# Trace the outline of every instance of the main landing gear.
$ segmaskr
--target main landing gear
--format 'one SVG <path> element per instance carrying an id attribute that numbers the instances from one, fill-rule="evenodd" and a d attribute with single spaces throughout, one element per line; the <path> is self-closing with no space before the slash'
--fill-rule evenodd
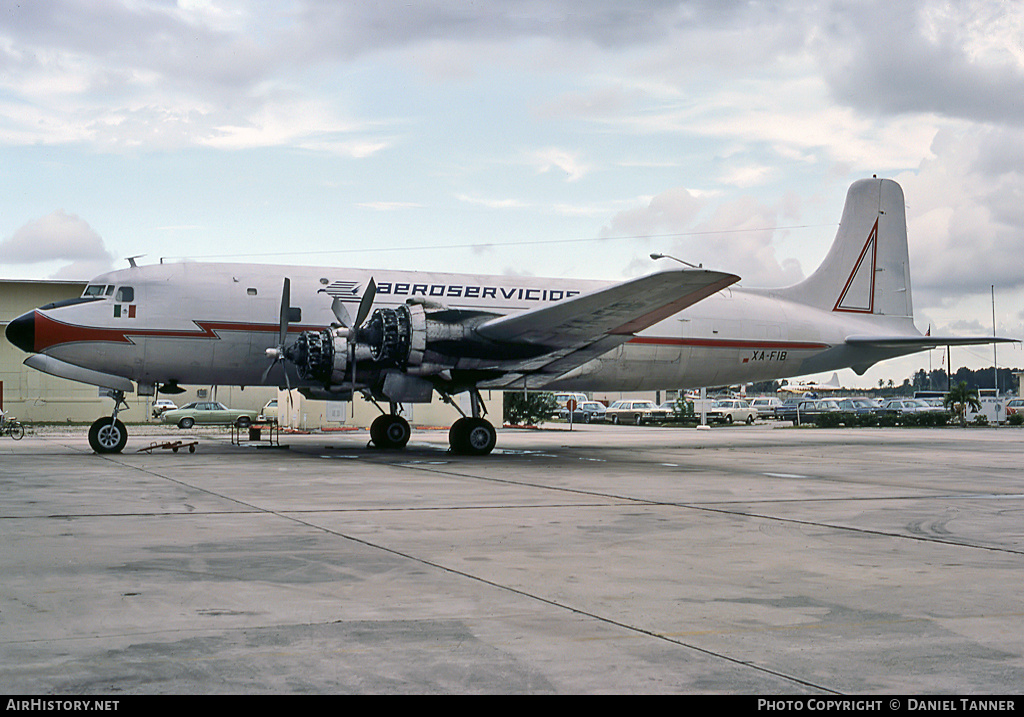
<path id="1" fill-rule="evenodd" d="M 110 392 L 110 396 L 114 399 L 115 403 L 112 415 L 99 418 L 90 427 L 88 437 L 90 446 L 97 454 L 120 453 L 126 445 L 128 434 L 126 427 L 117 417 L 118 413 L 122 410 L 129 408 L 128 404 L 124 401 L 124 391 L 115 390 Z"/>
<path id="2" fill-rule="evenodd" d="M 474 388 L 470 390 L 472 416 L 468 417 L 463 414 L 451 427 L 449 433 L 450 451 L 455 454 L 470 455 L 488 455 L 496 445 L 496 431 L 492 424 L 480 415 L 487 414 L 478 390 Z M 450 403 L 463 413 L 450 399 L 445 399 Z"/>
<path id="3" fill-rule="evenodd" d="M 480 456 L 489 454 L 496 445 L 496 431 L 492 424 L 480 415 L 487 413 L 477 389 L 470 389 L 470 398 L 472 415 L 467 417 L 453 400 L 447 394 L 441 393 L 442 399 L 456 408 L 462 415 L 451 427 L 449 433 L 450 451 L 455 454 Z M 370 427 L 370 444 L 378 449 L 393 450 L 404 448 L 410 439 L 411 433 L 410 425 L 402 416 L 398 415 L 398 404 L 391 401 L 389 413 L 383 413 L 374 420 Z"/>
<path id="4" fill-rule="evenodd" d="M 397 414 L 397 404 L 391 403 L 391 414 L 383 414 L 375 419 L 370 426 L 370 432 L 371 442 L 375 447 L 383 449 L 400 449 L 405 447 L 411 437 L 411 428 L 408 422 L 401 416 Z"/>

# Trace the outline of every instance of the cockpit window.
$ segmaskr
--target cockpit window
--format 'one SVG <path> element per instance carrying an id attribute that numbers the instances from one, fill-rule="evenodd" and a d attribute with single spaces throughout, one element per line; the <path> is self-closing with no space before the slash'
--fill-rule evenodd
<path id="1" fill-rule="evenodd" d="M 103 296 L 106 287 L 103 285 L 90 285 L 86 287 L 82 297 L 99 297 Z"/>
<path id="2" fill-rule="evenodd" d="M 123 286 L 118 289 L 114 300 L 118 302 L 129 303 L 134 301 L 134 291 L 133 287 L 127 286 Z"/>

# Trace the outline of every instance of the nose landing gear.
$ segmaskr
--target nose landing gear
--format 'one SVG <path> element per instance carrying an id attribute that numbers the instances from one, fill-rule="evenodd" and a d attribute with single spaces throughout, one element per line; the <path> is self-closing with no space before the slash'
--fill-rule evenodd
<path id="1" fill-rule="evenodd" d="M 118 413 L 122 410 L 129 408 L 128 404 L 124 401 L 124 392 L 119 390 L 110 391 L 110 396 L 114 399 L 115 403 L 112 415 L 99 418 L 91 425 L 88 435 L 89 444 L 93 451 L 99 454 L 114 454 L 122 452 L 127 442 L 128 434 L 126 427 L 117 417 Z"/>

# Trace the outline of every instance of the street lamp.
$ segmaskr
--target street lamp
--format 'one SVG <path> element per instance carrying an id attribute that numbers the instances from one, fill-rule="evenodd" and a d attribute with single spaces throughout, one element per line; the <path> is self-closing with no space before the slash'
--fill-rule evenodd
<path id="1" fill-rule="evenodd" d="M 672 259 L 677 262 L 685 265 L 691 268 L 697 269 L 702 268 L 702 264 L 698 265 L 693 264 L 677 258 L 673 256 L 661 253 L 651 253 L 649 257 L 653 260 L 658 260 L 664 258 Z"/>

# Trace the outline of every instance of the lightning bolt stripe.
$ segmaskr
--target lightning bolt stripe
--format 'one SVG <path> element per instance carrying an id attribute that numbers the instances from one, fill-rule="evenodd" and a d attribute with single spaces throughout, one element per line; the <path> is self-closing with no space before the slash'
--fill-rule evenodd
<path id="1" fill-rule="evenodd" d="M 36 310 L 34 324 L 34 351 L 41 352 L 55 346 L 81 342 L 135 344 L 134 338 L 178 338 L 219 340 L 222 332 L 243 332 L 276 334 L 280 328 L 278 324 L 262 324 L 239 322 L 193 321 L 197 329 L 167 329 L 115 328 L 82 326 L 56 320 Z M 322 326 L 289 325 L 289 333 L 296 333 L 308 330 L 320 330 Z"/>

